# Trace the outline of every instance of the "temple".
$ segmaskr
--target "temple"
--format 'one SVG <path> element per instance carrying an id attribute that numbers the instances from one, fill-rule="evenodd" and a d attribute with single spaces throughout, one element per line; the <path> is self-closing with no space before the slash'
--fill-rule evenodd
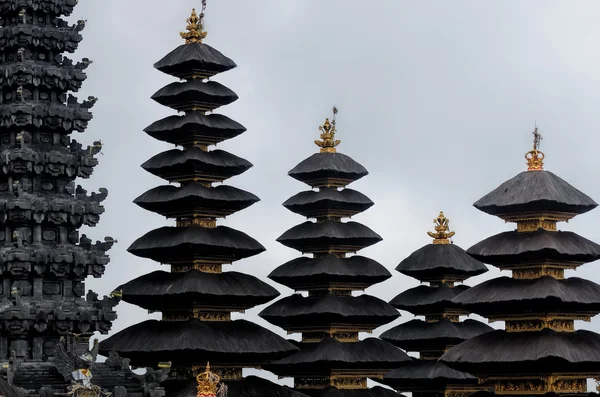
<path id="1" fill-rule="evenodd" d="M 96 363 L 97 343 L 89 350 L 89 340 L 94 332 L 107 334 L 117 313 L 113 310 L 118 301 L 115 297 L 99 297 L 93 292 L 84 290 L 87 276 L 101 277 L 109 260 L 107 252 L 116 241 L 109 237 L 95 242 L 78 230 L 83 226 L 95 226 L 104 210 L 102 203 L 109 193 L 103 188 L 89 194 L 76 183 L 77 178 L 89 178 L 98 162 L 95 155 L 103 148 L 99 140 L 86 147 L 69 136 L 73 132 L 84 132 L 92 116 L 90 110 L 97 100 L 92 96 L 81 102 L 72 94 L 78 91 L 86 78 L 85 70 L 92 63 L 88 58 L 76 63 L 62 53 L 72 53 L 77 49 L 85 23 L 82 19 L 71 25 L 62 18 L 72 14 L 77 0 L 5 0 L 0 2 L 0 164 L 0 363 L 0 393 L 6 395 L 79 395 L 89 393 L 112 393 L 119 396 L 148 394 L 158 396 L 157 385 L 150 386 L 123 365 L 123 360 L 113 353 L 107 363 Z"/>
<path id="2" fill-rule="evenodd" d="M 478 209 L 508 222 L 516 223 L 516 230 L 500 233 L 484 240 L 467 250 L 473 258 L 511 272 L 513 276 L 495 278 L 467 290 L 452 300 L 466 310 L 482 315 L 492 321 L 505 321 L 505 328 L 474 337 L 454 347 L 441 357 L 441 361 L 457 370 L 469 372 L 479 377 L 481 381 L 493 384 L 497 395 L 538 395 L 550 392 L 563 395 L 587 392 L 587 378 L 599 377 L 600 371 L 600 335 L 589 331 L 574 329 L 575 320 L 588 321 L 600 312 L 600 285 L 577 277 L 564 278 L 564 272 L 600 258 L 600 246 L 572 232 L 557 230 L 557 222 L 566 222 L 577 215 L 587 212 L 598 206 L 592 199 L 543 167 L 544 154 L 539 150 L 540 134 L 535 128 L 533 149 L 526 154 L 528 170 L 502 184 L 473 205 Z"/>
<path id="3" fill-rule="evenodd" d="M 381 237 L 369 228 L 357 222 L 342 222 L 342 218 L 347 218 L 365 211 L 373 205 L 372 201 L 360 192 L 345 187 L 368 174 L 366 169 L 351 158 L 337 151 L 335 116 L 337 111 L 334 107 L 334 119 L 326 121 L 320 128 L 320 140 L 315 141 L 320 150 L 293 168 L 288 175 L 316 189 L 298 193 L 283 204 L 286 208 L 311 220 L 292 228 L 279 237 L 277 241 L 312 257 L 302 256 L 278 267 L 268 277 L 298 292 L 267 307 L 259 315 L 271 323 L 281 327 L 289 333 L 301 333 L 300 352 L 272 363 L 265 367 L 281 377 L 293 377 L 295 388 L 311 395 L 328 396 L 398 396 L 392 391 L 381 387 L 367 388 L 367 378 L 381 379 L 388 371 L 411 360 L 406 354 L 391 344 L 376 338 L 359 339 L 359 332 L 371 332 L 378 327 L 394 320 L 399 316 L 398 312 L 386 302 L 366 294 L 354 297 L 352 292 L 363 290 L 392 276 L 382 265 L 367 257 L 351 254 L 380 241 Z"/>
<path id="4" fill-rule="evenodd" d="M 233 320 L 231 315 L 270 301 L 279 295 L 277 290 L 253 276 L 233 271 L 223 271 L 223 266 L 261 253 L 265 248 L 245 233 L 217 224 L 218 219 L 231 215 L 257 202 L 258 198 L 251 193 L 220 183 L 243 173 L 253 165 L 248 161 L 222 150 L 209 150 L 212 146 L 245 132 L 243 125 L 213 111 L 238 99 L 237 95 L 227 87 L 208 79 L 237 66 L 233 61 L 203 42 L 206 32 L 203 27 L 204 8 L 199 16 L 193 11 L 187 22 L 187 31 L 181 34 L 186 41 L 155 64 L 155 68 L 182 80 L 165 86 L 152 96 L 152 100 L 183 113 L 159 120 L 144 130 L 151 137 L 180 147 L 156 155 L 142 165 L 145 170 L 166 180 L 169 184 L 153 188 L 137 198 L 134 202 L 144 209 L 175 220 L 175 226 L 165 226 L 149 232 L 135 241 L 127 250 L 134 255 L 168 265 L 170 271 L 156 271 L 139 277 L 116 288 L 117 294 L 125 301 L 152 312 L 162 312 L 161 320 L 148 320 L 124 329 L 100 343 L 100 352 L 115 351 L 130 359 L 133 366 L 146 366 L 151 363 L 171 361 L 171 373 L 163 384 L 169 397 L 196 395 L 196 378 L 209 360 L 212 369 L 228 387 L 230 396 L 250 394 L 266 396 L 303 396 L 297 392 L 256 377 L 243 378 L 242 368 L 260 368 L 264 363 L 285 357 L 299 350 L 294 345 L 274 333 L 246 320 Z"/>
<path id="5" fill-rule="evenodd" d="M 470 314 L 451 301 L 458 295 L 470 287 L 463 284 L 456 285 L 471 277 L 485 273 L 487 269 L 484 264 L 471 257 L 461 248 L 453 243 L 452 238 L 456 233 L 450 230 L 450 221 L 442 212 L 434 219 L 435 231 L 427 233 L 434 241 L 414 252 L 397 266 L 395 270 L 429 285 L 421 285 L 404 291 L 391 300 L 390 304 L 398 309 L 407 311 L 417 316 L 424 316 L 424 320 L 415 319 L 399 325 L 383 333 L 381 338 L 407 351 L 419 353 L 420 357 L 408 365 L 404 365 L 386 374 L 382 382 L 401 392 L 411 392 L 414 397 L 430 396 L 435 397 L 466 396 L 481 391 L 487 391 L 489 387 L 480 385 L 477 377 L 470 374 L 452 369 L 437 360 L 452 347 L 470 338 L 493 330 L 487 325 L 472 319 L 461 322 L 459 317 Z"/>

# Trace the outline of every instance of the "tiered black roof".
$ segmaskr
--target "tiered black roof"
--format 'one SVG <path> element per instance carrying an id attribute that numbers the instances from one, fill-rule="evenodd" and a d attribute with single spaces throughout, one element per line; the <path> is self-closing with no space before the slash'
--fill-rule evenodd
<path id="1" fill-rule="evenodd" d="M 317 189 L 300 193 L 287 200 L 283 206 L 294 212 L 316 220 L 303 223 L 288 230 L 277 240 L 282 244 L 313 256 L 297 258 L 282 265 L 270 273 L 270 278 L 297 291 L 308 291 L 308 297 L 298 294 L 279 300 L 259 313 L 262 318 L 291 332 L 301 332 L 300 352 L 270 364 L 266 368 L 281 376 L 295 377 L 295 387 L 316 396 L 333 395 L 356 396 L 361 395 L 388 396 L 391 392 L 381 388 L 366 389 L 366 377 L 380 378 L 389 370 L 411 360 L 406 354 L 389 343 L 373 338 L 359 341 L 359 332 L 368 332 L 397 318 L 399 313 L 386 302 L 368 295 L 352 296 L 352 291 L 364 289 L 387 279 L 391 276 L 385 268 L 374 260 L 358 255 L 346 256 L 378 242 L 382 238 L 369 228 L 357 222 L 342 222 L 341 219 L 363 212 L 374 204 L 364 194 L 344 187 L 349 183 L 368 174 L 366 169 L 349 157 L 336 152 L 335 146 L 340 142 L 334 140 L 335 122 L 327 120 L 321 129 L 321 141 L 315 141 L 322 149 L 292 169 L 289 175 Z"/>
<path id="2" fill-rule="evenodd" d="M 270 301 L 279 295 L 276 290 L 255 277 L 236 272 L 222 272 L 222 265 L 261 253 L 265 248 L 250 236 L 228 227 L 216 225 L 217 219 L 233 214 L 257 202 L 258 198 L 252 194 L 233 187 L 212 185 L 245 172 L 253 165 L 248 161 L 222 150 L 209 150 L 209 146 L 234 137 L 245 131 L 244 127 L 224 116 L 205 113 L 237 100 L 237 94 L 220 84 L 205 79 L 235 67 L 235 63 L 216 50 L 201 42 L 204 35 L 200 18 L 193 12 L 188 21 L 188 32 L 182 35 L 187 41 L 156 64 L 156 69 L 185 80 L 162 87 L 152 98 L 159 103 L 185 113 L 180 116 L 170 116 L 151 125 L 145 131 L 155 138 L 182 146 L 156 155 L 142 165 L 145 170 L 179 186 L 158 186 L 134 200 L 141 208 L 176 219 L 177 225 L 158 228 L 137 239 L 128 249 L 134 255 L 171 265 L 171 272 L 157 271 L 137 278 L 117 288 L 124 301 L 164 314 L 162 320 L 150 320 L 131 326 L 100 343 L 101 351 L 113 350 L 130 358 L 133 365 L 170 360 L 176 375 L 165 384 L 168 395 L 185 393 L 198 368 L 210 361 L 215 371 L 228 382 L 237 381 L 231 389 L 253 387 L 242 380 L 242 367 L 258 367 L 270 361 L 282 358 L 298 350 L 293 344 L 264 328 L 244 320 L 231 321 L 230 312 L 239 312 Z M 285 390 L 281 386 L 265 381 L 274 396 Z"/>
<path id="3" fill-rule="evenodd" d="M 487 281 L 460 294 L 452 301 L 468 310 L 478 313 L 493 320 L 504 320 L 506 328 L 475 337 L 453 348 L 440 359 L 446 364 L 482 377 L 495 379 L 497 393 L 510 394 L 516 386 L 524 393 L 539 394 L 549 391 L 565 394 L 586 391 L 586 378 L 600 371 L 600 335 L 587 331 L 575 331 L 574 320 L 587 320 L 600 312 L 600 285 L 578 278 L 564 279 L 564 270 L 600 259 L 600 246 L 572 232 L 556 231 L 556 224 L 593 209 L 597 204 L 587 196 L 554 174 L 543 170 L 542 163 L 544 156 L 538 149 L 539 135 L 536 129 L 534 148 L 527 155 L 529 169 L 499 187 L 474 204 L 478 209 L 517 224 L 517 230 L 496 235 L 473 246 L 467 252 L 476 258 L 503 269 L 513 270 L 513 278 L 502 277 Z"/>
<path id="4" fill-rule="evenodd" d="M 478 379 L 470 374 L 454 370 L 436 361 L 444 351 L 472 337 L 491 331 L 490 326 L 474 320 L 459 321 L 459 316 L 469 313 L 451 301 L 459 294 L 470 288 L 465 285 L 454 286 L 455 282 L 461 282 L 470 277 L 484 273 L 487 269 L 484 264 L 472 258 L 461 248 L 453 244 L 450 239 L 455 233 L 450 231 L 448 220 L 441 211 L 439 216 L 434 220 L 436 233 L 427 233 L 434 238 L 433 244 L 429 244 L 414 252 L 397 266 L 396 270 L 402 273 L 416 278 L 422 282 L 430 282 L 429 286 L 422 285 L 403 292 L 389 302 L 395 307 L 419 315 L 425 316 L 425 320 L 415 319 L 397 326 L 383 333 L 380 337 L 403 349 L 420 353 L 422 358 L 392 371 L 385 376 L 384 382 L 397 390 L 430 395 L 444 395 L 449 391 L 455 389 L 478 389 Z"/>
<path id="5" fill-rule="evenodd" d="M 110 236 L 95 242 L 79 231 L 82 226 L 95 227 L 104 211 L 103 202 L 109 193 L 105 188 L 89 193 L 76 183 L 78 178 L 89 179 L 98 163 L 97 156 L 102 147 L 100 140 L 85 146 L 70 138 L 73 132 L 84 132 L 92 117 L 91 109 L 98 99 L 91 96 L 81 102 L 74 96 L 87 78 L 86 70 L 92 62 L 86 58 L 77 63 L 62 53 L 74 53 L 82 39 L 81 33 L 85 26 L 84 19 L 71 24 L 65 18 L 72 14 L 77 0 L 2 0 L 0 4 L 0 208 L 0 361 L 0 394 L 11 395 L 16 387 L 23 389 L 30 395 L 51 395 L 65 392 L 74 380 L 72 371 L 83 367 L 73 368 L 63 376 L 60 372 L 59 341 L 64 338 L 68 341 L 65 348 L 83 353 L 88 349 L 89 339 L 94 332 L 107 333 L 116 317 L 116 298 L 106 296 L 101 299 L 91 290 L 86 292 L 85 281 L 88 276 L 101 277 L 109 260 L 107 252 L 115 242 Z M 105 392 L 113 392 L 115 387 L 125 387 L 127 393 L 143 396 L 144 386 L 129 373 L 90 361 L 93 383 Z M 147 387 L 148 393 L 156 387 Z"/>

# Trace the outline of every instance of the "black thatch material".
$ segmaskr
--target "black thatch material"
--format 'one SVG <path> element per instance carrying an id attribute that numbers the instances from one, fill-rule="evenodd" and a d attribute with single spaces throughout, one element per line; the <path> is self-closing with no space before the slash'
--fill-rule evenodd
<path id="1" fill-rule="evenodd" d="M 505 182 L 482 198 L 473 204 L 476 208 L 491 215 L 499 215 L 529 212 L 559 212 L 575 214 L 582 214 L 593 209 L 598 205 L 592 199 L 556 175 L 548 171 L 526 171 Z"/>
<path id="2" fill-rule="evenodd" d="M 404 397 L 404 396 L 393 391 L 380 386 L 376 386 L 371 388 L 365 389 L 339 389 L 334 387 L 330 387 L 323 390 L 314 391 L 310 391 L 312 397 Z"/>
<path id="3" fill-rule="evenodd" d="M 319 152 L 311 156 L 300 163 L 287 173 L 288 175 L 311 186 L 323 185 L 323 181 L 334 180 L 344 181 L 343 186 L 357 180 L 367 175 L 368 171 L 361 165 L 348 156 L 341 153 L 323 153 Z"/>
<path id="4" fill-rule="evenodd" d="M 422 281 L 433 280 L 450 279 L 463 280 L 484 273 L 488 270 L 485 265 L 469 256 L 463 249 L 456 245 L 452 244 L 429 244 L 414 252 L 400 263 L 395 269 L 401 273 Z"/>
<path id="5" fill-rule="evenodd" d="M 168 321 L 148 320 L 134 325 L 123 330 L 100 343 L 100 353 L 104 354 L 113 351 L 131 359 L 132 365 L 144 366 L 163 361 L 172 361 L 173 367 L 189 367 L 198 363 L 210 361 L 214 365 L 232 363 L 238 365 L 251 367 L 258 364 L 288 356 L 298 350 L 294 345 L 270 331 L 250 322 L 243 320 L 212 322 L 193 319 L 186 321 Z"/>
<path id="6" fill-rule="evenodd" d="M 244 233 L 225 226 L 219 226 L 215 228 L 206 228 L 198 226 L 190 226 L 188 227 L 162 227 L 149 232 L 132 243 L 128 251 L 134 255 L 155 260 L 162 263 L 169 263 L 183 261 L 190 261 L 194 259 L 208 259 L 221 260 L 228 262 L 250 257 L 262 252 L 266 249 L 253 238 Z"/>
<path id="7" fill-rule="evenodd" d="M 304 253 L 327 250 L 331 248 L 340 249 L 348 249 L 348 251 L 355 251 L 372 245 L 382 240 L 381 236 L 376 233 L 366 226 L 356 222 L 348 222 L 344 223 L 332 220 L 328 220 L 321 222 L 313 222 L 307 221 L 290 229 L 280 236 L 277 241 L 286 246 L 295 249 Z"/>
<path id="8" fill-rule="evenodd" d="M 244 310 L 270 301 L 279 296 L 279 292 L 274 288 L 253 276 L 233 271 L 221 273 L 208 273 L 197 270 L 189 270 L 191 271 L 174 273 L 161 271 L 156 271 L 137 278 L 117 288 L 122 291 L 122 297 L 124 301 L 141 307 L 145 309 L 162 311 L 189 310 L 194 307 L 219 308 L 229 308 L 235 310 Z"/>
<path id="9" fill-rule="evenodd" d="M 237 66 L 233 61 L 225 56 L 217 50 L 203 43 L 193 43 L 181 45 L 154 64 L 154 67 L 162 72 L 180 78 L 189 78 L 194 75 L 207 78 L 232 69 Z"/>
<path id="10" fill-rule="evenodd" d="M 233 120 L 225 116 L 218 114 L 205 115 L 203 112 L 189 112 L 182 116 L 176 115 L 167 117 L 153 123 L 144 130 L 147 134 L 156 139 L 177 145 L 191 144 L 195 142 L 210 144 L 215 144 L 235 137 L 246 131 L 245 127 Z"/>
<path id="11" fill-rule="evenodd" d="M 263 366 L 263 368 L 282 376 L 291 376 L 327 374 L 334 369 L 364 369 L 375 370 L 396 368 L 406 362 L 410 362 L 411 358 L 402 351 L 386 342 L 376 338 L 368 338 L 358 342 L 350 343 L 340 342 L 335 339 L 329 338 L 317 343 L 301 343 L 300 351 L 287 357 Z"/>
<path id="12" fill-rule="evenodd" d="M 391 300 L 390 304 L 398 309 L 407 311 L 415 315 L 427 315 L 440 314 L 447 310 L 451 309 L 455 312 L 460 306 L 452 302 L 455 297 L 462 292 L 470 288 L 465 285 L 459 285 L 453 288 L 444 283 L 437 287 L 433 287 L 422 285 L 409 289 L 401 293 Z"/>
<path id="13" fill-rule="evenodd" d="M 580 330 L 573 332 L 558 332 L 548 329 L 536 332 L 507 332 L 503 330 L 496 330 L 470 339 L 452 348 L 441 357 L 441 361 L 458 370 L 464 371 L 477 375 L 484 374 L 488 376 L 504 374 L 517 374 L 522 377 L 531 374 L 558 373 L 595 373 L 600 372 L 600 335 L 589 331 Z"/>
<path id="14" fill-rule="evenodd" d="M 256 195 L 231 186 L 221 185 L 209 188 L 201 184 L 191 183 L 180 186 L 168 185 L 159 186 L 149 190 L 134 200 L 135 204 L 149 211 L 155 212 L 167 217 L 201 215 L 225 217 L 250 206 L 260 200 Z"/>
<path id="15" fill-rule="evenodd" d="M 508 277 L 502 277 L 486 281 L 457 296 L 454 302 L 470 311 L 484 316 L 484 317 L 510 314 L 545 313 L 549 312 L 556 313 L 600 313 L 600 285 L 581 278 L 571 278 L 558 280 L 550 276 L 546 276 L 535 279 L 515 279 Z"/>
<path id="16" fill-rule="evenodd" d="M 235 102 L 239 98 L 232 90 L 217 82 L 211 81 L 205 82 L 199 79 L 171 83 L 155 93 L 151 98 L 158 103 L 172 108 L 176 110 L 187 111 L 195 110 L 212 111 L 219 107 Z"/>
<path id="17" fill-rule="evenodd" d="M 212 181 L 222 181 L 247 171 L 252 165 L 249 161 L 222 150 L 205 151 L 197 147 L 190 147 L 184 150 L 173 149 L 158 154 L 141 165 L 143 169 L 155 175 L 167 180 L 199 178 L 203 180 Z"/>
<path id="18" fill-rule="evenodd" d="M 259 315 L 267 321 L 284 329 L 295 329 L 309 324 L 313 326 L 328 326 L 334 324 L 352 324 L 370 326 L 374 328 L 388 323 L 399 317 L 399 313 L 386 302 L 378 298 L 363 294 L 355 297 L 350 296 L 326 295 L 314 297 L 305 297 L 296 294 L 291 296 L 281 299 L 264 309 Z"/>
<path id="19" fill-rule="evenodd" d="M 228 397 L 308 397 L 307 395 L 288 387 L 279 385 L 270 381 L 254 376 L 249 376 L 237 381 L 226 381 Z M 169 381 L 165 382 L 165 388 L 169 397 L 197 397 L 197 380 L 191 380 L 175 387 L 171 386 Z"/>
<path id="20" fill-rule="evenodd" d="M 0 396 L 5 397 L 21 397 L 21 396 L 18 391 L 9 384 L 4 380 L 0 377 Z"/>
<path id="21" fill-rule="evenodd" d="M 432 391 L 442 389 L 449 385 L 461 385 L 478 384 L 478 378 L 467 373 L 455 370 L 440 362 L 431 360 L 415 360 L 412 363 L 404 365 L 387 373 L 381 382 L 398 390 L 409 391 L 417 390 L 422 391 Z"/>
<path id="22" fill-rule="evenodd" d="M 350 189 L 337 190 L 336 188 L 322 188 L 318 191 L 307 191 L 299 193 L 289 199 L 283 203 L 284 207 L 293 212 L 308 217 L 316 217 L 325 215 L 331 213 L 341 213 L 348 217 L 363 212 L 375 204 L 365 195 L 357 191 Z"/>
<path id="23" fill-rule="evenodd" d="M 462 322 L 453 322 L 445 318 L 437 322 L 427 322 L 415 319 L 399 325 L 383 333 L 380 337 L 384 340 L 389 342 L 407 351 L 414 351 L 443 350 L 447 347 L 456 345 L 468 339 L 493 330 L 491 327 L 478 321 L 469 319 Z"/>
<path id="24" fill-rule="evenodd" d="M 533 261 L 544 261 L 586 263 L 600 259 L 600 245 L 593 242 L 572 232 L 562 231 L 547 231 L 542 228 L 534 232 L 519 233 L 515 231 L 501 233 L 490 237 L 476 244 L 467 250 L 467 253 L 476 259 L 495 266 L 504 266 Z"/>
<path id="25" fill-rule="evenodd" d="M 383 281 L 391 277 L 389 271 L 379 263 L 369 258 L 357 255 L 344 258 L 340 258 L 332 253 L 321 257 L 316 258 L 302 257 L 294 259 L 280 266 L 270 273 L 269 278 L 274 281 L 290 288 L 299 290 L 311 287 L 326 286 L 335 283 L 365 288 Z"/>

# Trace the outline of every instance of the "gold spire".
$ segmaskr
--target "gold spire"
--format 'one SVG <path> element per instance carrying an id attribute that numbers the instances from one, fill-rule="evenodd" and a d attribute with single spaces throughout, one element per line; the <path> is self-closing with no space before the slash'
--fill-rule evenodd
<path id="1" fill-rule="evenodd" d="M 526 153 L 525 157 L 527 161 L 528 171 L 543 170 L 543 161 L 545 157 L 544 153 L 539 150 L 540 142 L 543 138 L 539 132 L 536 126 L 533 132 L 534 137 L 533 150 Z"/>
<path id="2" fill-rule="evenodd" d="M 433 221 L 436 226 L 434 228 L 436 232 L 427 232 L 428 235 L 434 239 L 432 244 L 451 244 L 450 238 L 454 236 L 455 232 L 450 231 L 449 226 L 449 219 L 445 217 L 443 212 L 441 210 L 439 214 Z"/>
<path id="3" fill-rule="evenodd" d="M 196 376 L 197 384 L 197 397 L 213 397 L 217 396 L 218 390 L 218 385 L 220 381 L 220 377 L 216 374 L 210 371 L 210 366 L 208 362 L 207 363 L 205 371 L 201 373 Z"/>
<path id="4" fill-rule="evenodd" d="M 335 140 L 335 134 L 336 130 L 335 123 L 335 118 L 338 112 L 337 108 L 334 105 L 333 110 L 333 116 L 331 122 L 326 117 L 325 123 L 319 127 L 320 135 L 321 140 L 315 140 L 315 144 L 321 148 L 319 152 L 326 153 L 336 153 L 336 146 L 340 144 L 341 140 Z"/>
<path id="5" fill-rule="evenodd" d="M 196 13 L 195 8 L 192 11 L 191 16 L 187 19 L 187 23 L 188 23 L 186 28 L 187 32 L 181 32 L 180 35 L 185 40 L 185 44 L 198 43 L 202 43 L 202 40 L 207 36 L 207 32 L 203 31 L 203 24 L 204 12 L 206 5 L 206 0 L 203 0 L 202 7 L 202 11 L 199 17 Z"/>

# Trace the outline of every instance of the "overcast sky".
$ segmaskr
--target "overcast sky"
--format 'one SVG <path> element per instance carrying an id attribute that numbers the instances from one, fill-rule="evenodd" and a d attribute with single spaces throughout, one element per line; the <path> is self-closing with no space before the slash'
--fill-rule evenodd
<path id="1" fill-rule="evenodd" d="M 546 167 L 595 199 L 600 200 L 597 128 L 600 124 L 600 55 L 598 50 L 600 3 L 593 1 L 482 1 L 209 0 L 206 18 L 208 38 L 204 41 L 237 62 L 238 68 L 213 78 L 235 91 L 241 99 L 217 111 L 245 125 L 249 131 L 219 147 L 253 162 L 254 167 L 228 183 L 258 195 L 263 201 L 221 222 L 252 235 L 268 249 L 264 254 L 234 264 L 234 269 L 264 278 L 273 269 L 300 254 L 275 242 L 276 237 L 305 219 L 284 209 L 280 203 L 308 187 L 286 175 L 294 165 L 317 151 L 318 127 L 337 105 L 339 150 L 364 165 L 371 174 L 351 186 L 373 199 L 375 206 L 355 218 L 380 234 L 384 241 L 360 252 L 385 264 L 394 277 L 367 292 L 387 300 L 418 282 L 392 270 L 402 259 L 431 240 L 426 234 L 439 210 L 444 210 L 457 234 L 453 241 L 465 249 L 489 236 L 515 227 L 472 208 L 472 203 L 506 180 L 525 169 L 524 153 L 531 148 L 535 120 L 544 138 L 541 148 L 546 154 Z M 82 183 L 88 190 L 106 186 L 110 192 L 100 224 L 87 234 L 98 240 L 109 234 L 120 241 L 110 252 L 111 260 L 104 277 L 87 284 L 102 295 L 137 276 L 160 268 L 158 264 L 128 254 L 125 249 L 136 239 L 155 227 L 174 224 L 131 203 L 134 198 L 164 181 L 143 171 L 139 165 L 154 155 L 172 147 L 148 137 L 142 130 L 154 121 L 175 113 L 149 99 L 152 94 L 175 79 L 154 70 L 152 64 L 183 42 L 179 36 L 192 7 L 200 8 L 200 0 L 83 0 L 71 19 L 87 19 L 84 39 L 75 58 L 89 57 L 94 60 L 80 97 L 99 97 L 89 129 L 76 139 L 88 144 L 100 137 L 105 147 L 93 177 Z M 560 226 L 595 240 L 600 209 Z M 148 317 L 144 310 L 121 302 L 112 333 Z M 595 263 L 577 271 L 577 275 L 600 282 Z M 245 318 L 267 325 L 255 316 L 263 307 L 246 312 Z M 500 274 L 494 270 L 470 281 L 470 285 Z M 600 320 L 577 326 L 600 330 Z M 405 312 L 394 325 L 413 317 Z M 292 291 L 275 284 L 284 297 Z M 270 327 L 284 337 L 284 331 Z"/>

